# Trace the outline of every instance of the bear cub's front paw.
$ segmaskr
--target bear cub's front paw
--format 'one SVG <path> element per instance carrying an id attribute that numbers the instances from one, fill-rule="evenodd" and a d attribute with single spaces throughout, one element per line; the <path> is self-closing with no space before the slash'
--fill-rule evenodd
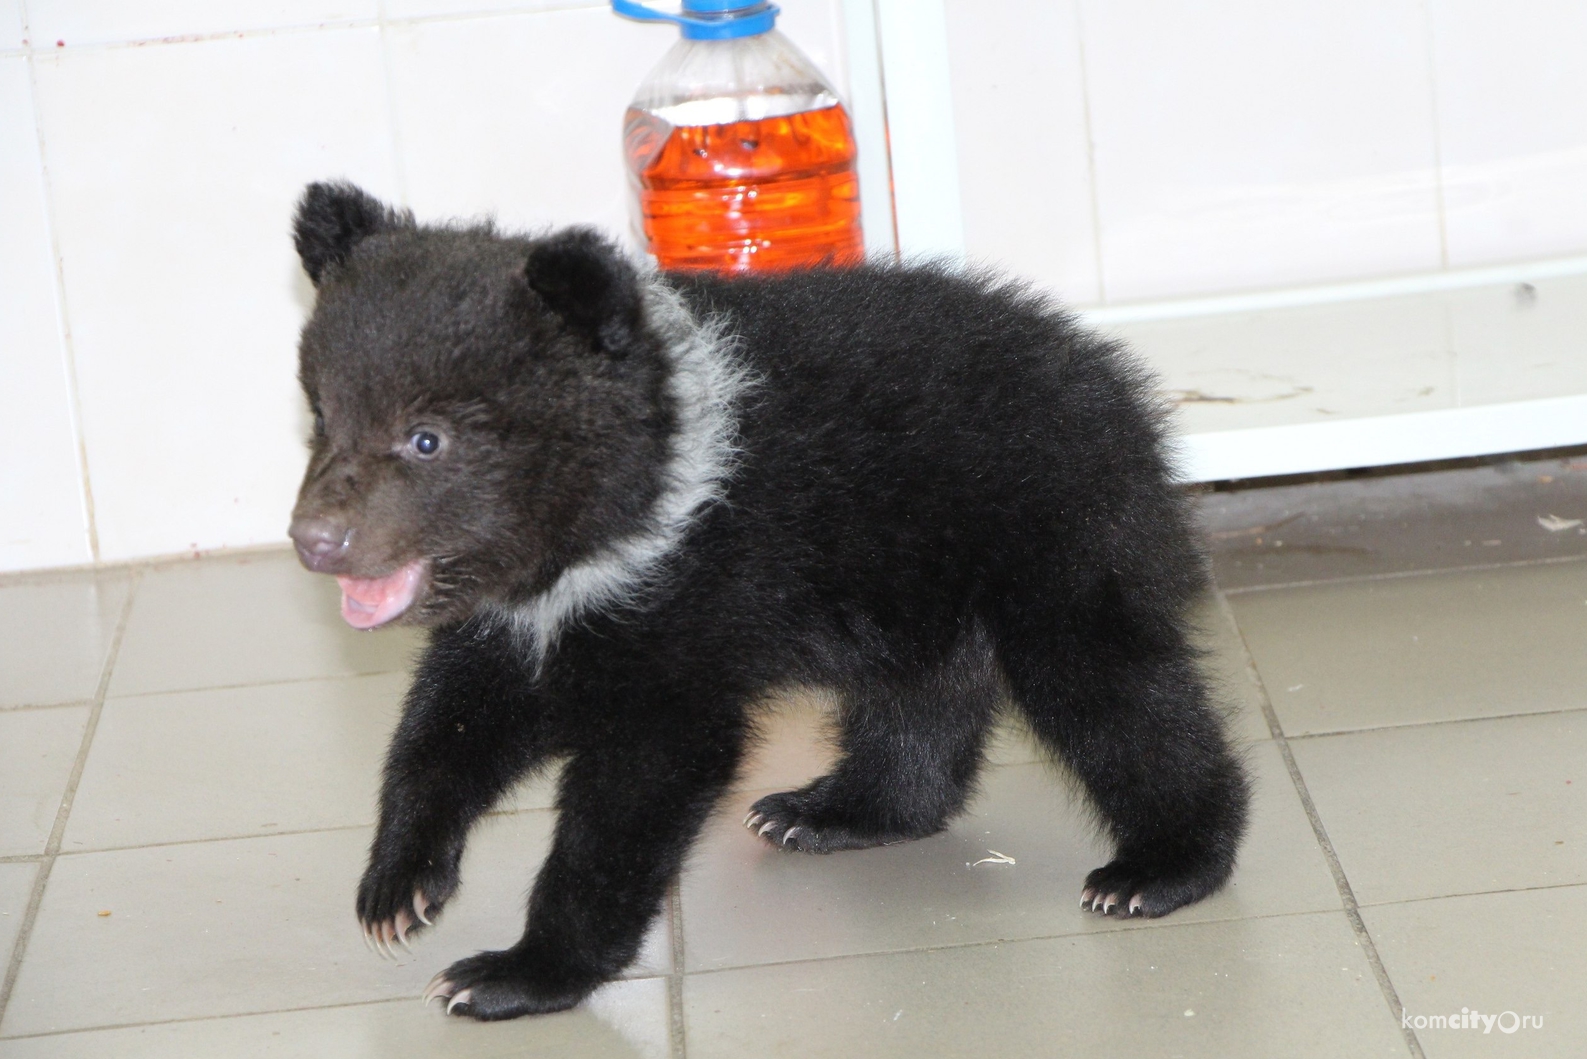
<path id="1" fill-rule="evenodd" d="M 426 862 L 422 868 L 370 863 L 360 884 L 356 904 L 358 918 L 367 944 L 379 954 L 394 959 L 393 943 L 409 949 L 408 938 L 430 926 L 457 888 L 458 878 L 455 858 L 446 858 L 439 863 Z"/>
<path id="2" fill-rule="evenodd" d="M 424 995 L 424 1003 L 441 998 L 448 1013 L 488 1021 L 561 1011 L 578 1005 L 603 980 L 603 976 L 576 974 L 557 966 L 554 960 L 538 958 L 532 951 L 519 947 L 501 951 L 487 951 L 458 961 L 432 979 Z"/>

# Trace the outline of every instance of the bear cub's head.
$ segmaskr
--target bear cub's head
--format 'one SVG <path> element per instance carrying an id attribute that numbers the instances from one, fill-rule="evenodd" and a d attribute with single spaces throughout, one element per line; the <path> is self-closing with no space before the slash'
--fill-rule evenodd
<path id="1" fill-rule="evenodd" d="M 489 226 L 423 226 L 348 184 L 312 184 L 299 202 L 294 245 L 316 289 L 316 304 L 301 336 L 299 377 L 314 418 L 309 461 L 289 530 L 305 567 L 339 578 L 344 619 L 361 629 L 398 621 L 434 626 L 460 621 L 485 605 L 511 606 L 547 589 L 560 572 L 613 540 L 641 529 L 661 487 L 676 413 L 669 396 L 667 351 L 650 320 L 651 280 L 641 276 L 616 247 L 588 229 L 568 229 L 541 237 L 506 237 Z"/>

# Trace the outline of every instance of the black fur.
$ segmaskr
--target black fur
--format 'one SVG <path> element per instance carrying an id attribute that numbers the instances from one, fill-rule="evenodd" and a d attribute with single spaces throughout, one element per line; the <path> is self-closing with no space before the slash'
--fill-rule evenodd
<path id="1" fill-rule="evenodd" d="M 694 837 L 733 779 L 767 689 L 812 684 L 838 693 L 843 757 L 828 777 L 755 803 L 755 826 L 782 849 L 827 852 L 932 835 L 962 809 L 973 788 L 988 729 L 1006 690 L 1046 746 L 1078 775 L 1116 844 L 1115 859 L 1085 880 L 1101 908 L 1158 916 L 1215 891 L 1228 878 L 1244 826 L 1248 789 L 1187 642 L 1185 608 L 1206 579 L 1182 498 L 1164 465 L 1160 419 L 1135 362 L 1018 285 L 931 268 L 866 267 L 759 278 L 640 277 L 612 246 L 581 230 L 530 240 L 476 228 L 419 228 L 351 189 L 315 185 L 299 213 L 298 242 L 310 273 L 331 261 L 301 345 L 301 382 L 323 419 L 293 529 L 312 568 L 367 578 L 422 560 L 425 582 L 404 619 L 432 626 L 432 638 L 389 751 L 378 828 L 356 909 L 380 939 L 412 929 L 414 893 L 427 914 L 439 911 L 458 886 L 457 867 L 469 827 L 515 780 L 555 759 L 565 759 L 554 844 L 531 893 L 526 931 L 514 946 L 454 964 L 434 987 L 460 1013 L 488 1019 L 567 1008 L 628 965 Z M 622 598 L 599 600 L 545 639 L 514 622 L 572 566 L 654 530 L 654 512 L 678 483 L 677 437 L 700 426 L 669 382 L 677 368 L 656 282 L 678 291 L 696 321 L 721 320 L 751 381 L 736 392 L 735 457 L 718 491 Z M 440 457 L 418 460 L 402 443 L 420 425 L 446 437 Z M 343 251 L 344 227 L 320 216 L 383 219 Z"/>

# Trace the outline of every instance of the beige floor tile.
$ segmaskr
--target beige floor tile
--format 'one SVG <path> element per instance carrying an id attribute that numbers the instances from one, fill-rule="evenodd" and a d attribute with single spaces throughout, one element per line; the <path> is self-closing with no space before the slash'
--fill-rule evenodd
<path id="1" fill-rule="evenodd" d="M 1587 922 L 1587 887 L 1576 886 L 1445 898 L 1362 909 L 1363 918 L 1409 1018 L 1455 1015 L 1459 1028 L 1429 1024 L 1415 1030 L 1428 1059 L 1485 1059 L 1499 1054 L 1537 1059 L 1578 1059 L 1587 1052 L 1587 1013 L 1582 1004 L 1583 985 L 1587 983 L 1587 948 L 1582 945 L 1582 925 Z M 1471 1012 L 1504 1018 L 1474 1025 Z M 1543 1023 L 1520 1026 L 1519 1016 L 1541 1017 Z"/>
<path id="2" fill-rule="evenodd" d="M 1399 728 L 1295 740 L 1290 744 L 1312 798 L 1358 901 L 1367 904 L 1506 889 L 1587 882 L 1587 769 L 1587 711 Z"/>
<path id="3" fill-rule="evenodd" d="M 7 1059 L 174 1059 L 434 1059 L 502 1059 L 525 1056 L 553 1056 L 571 1059 L 667 1059 L 670 1047 L 669 1008 L 665 979 L 647 978 L 609 984 L 575 1011 L 528 1020 L 485 1024 L 445 1017 L 434 1003 L 427 1011 L 414 999 L 340 1007 L 290 1011 L 6 1040 L 0 1050 Z"/>
<path id="4" fill-rule="evenodd" d="M 76 797 L 62 847 L 63 852 L 372 824 L 385 745 L 400 709 L 407 678 L 401 673 L 142 696 L 106 701 Z"/>
<path id="5" fill-rule="evenodd" d="M 0 587 L 0 700 L 0 706 L 57 704 L 91 699 L 95 695 L 131 580 L 128 572 L 76 573 L 29 580 Z"/>
<path id="6" fill-rule="evenodd" d="M 1200 495 L 1198 505 L 1218 582 L 1223 589 L 1587 555 L 1587 535 L 1578 526 L 1550 532 L 1537 519 L 1552 514 L 1568 520 L 1587 516 L 1587 461 L 1568 457 L 1412 473 L 1384 473 L 1349 479 L 1254 488 Z"/>
<path id="7" fill-rule="evenodd" d="M 0 712 L 0 857 L 43 854 L 79 750 L 90 709 L 86 705 L 43 709 Z"/>
<path id="8" fill-rule="evenodd" d="M 1338 908 L 1337 890 L 1276 748 L 1268 742 L 1252 749 L 1250 760 L 1258 788 L 1251 831 L 1231 886 L 1208 900 L 1157 921 L 1106 919 L 1083 913 L 1077 905 L 1085 874 L 1108 859 L 1085 813 L 1045 765 L 1014 765 L 990 770 L 974 807 L 940 836 L 894 847 L 817 857 L 779 853 L 755 838 L 740 822 L 754 794 L 739 794 L 718 814 L 691 860 L 682 885 L 685 963 L 690 971 L 736 966 L 1018 938 L 1141 929 L 1197 921 Z M 1016 864 L 976 863 L 994 851 L 1014 857 Z"/>
<path id="9" fill-rule="evenodd" d="M 339 616 L 339 594 L 333 579 L 301 570 L 291 552 L 268 553 L 172 565 L 149 571 L 142 578 L 110 684 L 110 696 L 406 670 L 421 641 L 414 629 L 396 629 L 363 634 L 346 626 Z"/>
<path id="10" fill-rule="evenodd" d="M 1587 707 L 1587 562 L 1565 562 L 1232 594 L 1230 602 L 1286 734 L 1293 735 L 1410 723 Z"/>
<path id="11" fill-rule="evenodd" d="M 0 967 L 8 967 L 13 946 L 20 931 L 38 866 L 33 863 L 0 863 Z"/>
<path id="12" fill-rule="evenodd" d="M 1147 932 L 1124 932 L 790 964 L 690 975 L 684 981 L 686 1036 L 691 1059 L 791 1056 L 937 1057 L 1036 1056 L 1330 1057 L 1405 1056 L 1405 1044 L 1342 912 L 1188 925 Z"/>
<path id="13" fill-rule="evenodd" d="M 429 939 L 420 939 L 398 965 L 382 961 L 365 948 L 351 911 L 369 832 L 357 829 L 68 855 L 56 861 L 0 1033 L 0 1037 L 419 996 L 431 976 L 452 961 L 482 949 L 506 947 L 521 934 L 525 893 L 547 845 L 552 817 L 544 812 L 489 817 L 478 829 L 463 863 L 464 887 Z M 665 918 L 654 929 L 632 976 L 654 976 L 671 968 Z"/>

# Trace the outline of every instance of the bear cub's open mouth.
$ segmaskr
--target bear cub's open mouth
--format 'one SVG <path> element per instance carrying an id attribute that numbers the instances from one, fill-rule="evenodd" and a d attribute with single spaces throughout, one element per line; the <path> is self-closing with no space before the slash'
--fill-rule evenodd
<path id="1" fill-rule="evenodd" d="M 341 575 L 336 578 L 342 592 L 341 614 L 345 621 L 354 628 L 368 630 L 391 622 L 407 611 L 414 601 L 425 578 L 428 562 L 418 558 L 381 577 L 363 578 Z"/>

